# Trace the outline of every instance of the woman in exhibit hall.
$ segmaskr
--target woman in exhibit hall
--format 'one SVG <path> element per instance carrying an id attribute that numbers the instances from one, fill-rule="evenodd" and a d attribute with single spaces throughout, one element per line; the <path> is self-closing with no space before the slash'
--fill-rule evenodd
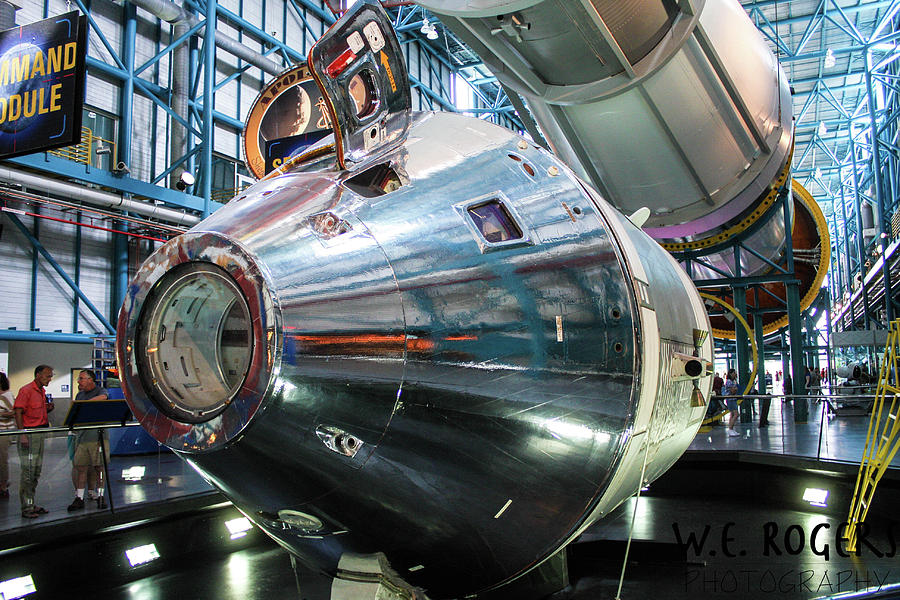
<path id="1" fill-rule="evenodd" d="M 14 397 L 10 389 L 10 383 L 6 374 L 0 371 L 0 431 L 8 431 L 16 428 L 15 424 L 13 407 L 14 401 Z M 10 496 L 8 487 L 9 483 L 8 450 L 12 436 L 8 435 L 4 435 L 0 437 L 0 499 L 8 499 Z"/>
<path id="2" fill-rule="evenodd" d="M 739 390 L 737 380 L 737 374 L 735 369 L 730 369 L 727 374 L 725 383 L 723 387 L 723 393 L 726 398 L 726 405 L 729 411 L 727 427 L 727 436 L 739 436 L 740 434 L 734 429 L 738 416 L 738 400 Z"/>

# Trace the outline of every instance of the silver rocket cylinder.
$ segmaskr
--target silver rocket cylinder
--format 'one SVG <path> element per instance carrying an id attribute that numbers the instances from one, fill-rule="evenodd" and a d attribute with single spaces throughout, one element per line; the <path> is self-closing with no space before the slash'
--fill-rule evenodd
<path id="1" fill-rule="evenodd" d="M 736 0 L 642 0 L 526 1 L 486 0 L 425 0 L 422 4 L 432 10 L 479 54 L 503 84 L 523 96 L 554 151 L 627 215 L 645 205 L 653 212 L 646 226 L 649 234 L 659 240 L 698 240 L 723 232 L 753 213 L 789 162 L 793 133 L 790 97 L 786 77 L 759 32 Z"/>
<path id="2" fill-rule="evenodd" d="M 553 156 L 504 129 L 456 114 L 416 114 L 405 144 L 354 171 L 293 172 L 261 181 L 191 230 L 167 243 L 145 262 L 132 283 L 119 318 L 117 349 L 124 391 L 135 415 L 153 436 L 182 455 L 269 535 L 308 563 L 336 576 L 349 555 L 379 555 L 407 583 L 425 588 L 431 598 L 459 597 L 508 582 L 550 557 L 589 525 L 669 467 L 691 442 L 703 416 L 712 377 L 697 366 L 713 359 L 708 318 L 696 290 L 675 261 Z"/>
<path id="3" fill-rule="evenodd" d="M 425 0 L 420 3 L 429 8 L 485 61 L 512 98 L 521 96 L 547 142 L 560 157 L 626 215 L 646 205 L 652 211 L 644 230 L 671 252 L 701 255 L 708 268 L 695 265 L 691 277 L 702 287 L 703 279 L 768 274 L 774 264 L 787 269 L 786 230 L 793 230 L 794 252 L 815 256 L 815 266 L 798 274 L 802 309 L 810 306 L 827 271 L 828 230 L 817 206 L 804 202 L 805 191 L 795 192 L 784 212 L 778 194 L 788 188 L 793 129 L 790 93 L 786 77 L 764 39 L 737 0 Z M 787 303 L 784 285 L 766 290 L 778 298 L 764 326 L 767 334 L 786 322 L 786 312 L 776 312 Z M 717 336 L 734 337 L 733 325 L 714 322 Z M 737 261 L 734 248 L 738 242 L 746 249 Z M 811 236 L 804 224 L 814 220 Z"/>

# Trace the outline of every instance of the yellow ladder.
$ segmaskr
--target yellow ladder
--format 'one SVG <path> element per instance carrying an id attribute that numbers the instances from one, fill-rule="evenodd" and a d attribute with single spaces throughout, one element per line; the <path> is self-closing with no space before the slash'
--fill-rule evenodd
<path id="1" fill-rule="evenodd" d="M 858 526 L 864 522 L 875 493 L 875 488 L 900 447 L 900 403 L 897 398 L 900 393 L 900 319 L 890 322 L 890 329 L 883 360 L 880 368 L 875 401 L 872 410 L 865 447 L 850 508 L 847 527 L 844 535 L 847 550 L 851 552 L 856 550 Z M 889 399 L 889 408 L 885 408 Z"/>

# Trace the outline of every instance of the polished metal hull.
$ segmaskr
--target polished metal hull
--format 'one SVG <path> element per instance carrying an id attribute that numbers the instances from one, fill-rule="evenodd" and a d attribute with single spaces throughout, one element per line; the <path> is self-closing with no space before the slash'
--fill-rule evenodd
<path id="1" fill-rule="evenodd" d="M 407 141 L 377 162 L 390 167 L 402 184 L 372 194 L 358 185 L 360 171 L 296 171 L 259 182 L 199 225 L 160 248 L 137 272 L 119 317 L 117 349 L 123 385 L 134 414 L 156 439 L 176 450 L 262 529 L 307 563 L 339 577 L 349 556 L 383 556 L 399 578 L 437 598 L 459 597 L 502 585 L 533 568 L 670 466 L 689 445 L 706 410 L 696 398 L 709 392 L 711 376 L 675 377 L 679 355 L 712 361 L 709 324 L 702 302 L 685 273 L 660 246 L 612 208 L 556 158 L 503 128 L 450 113 L 419 113 L 413 118 Z M 493 202 L 513 224 L 510 239 L 500 240 L 472 216 Z"/>
<path id="2" fill-rule="evenodd" d="M 652 211 L 644 230 L 671 252 L 703 259 L 692 264 L 692 279 L 702 288 L 705 280 L 766 275 L 788 269 L 786 231 L 794 226 L 794 217 L 783 212 L 778 190 L 791 187 L 789 176 L 794 134 L 790 87 L 785 73 L 763 37 L 737 0 L 419 0 L 483 59 L 508 94 L 528 127 L 530 114 L 538 127 L 529 127 L 536 140 L 542 136 L 555 153 L 627 215 L 645 206 Z M 807 244 L 792 249 L 799 254 L 815 254 L 815 268 L 798 273 L 802 309 L 811 306 L 827 271 L 828 228 L 816 207 L 809 207 L 818 226 Z M 767 311 L 766 335 L 787 324 L 786 289 L 779 284 L 766 290 L 782 301 L 758 307 Z M 733 324 L 718 318 L 717 336 L 735 338 Z M 789 212 L 808 212 L 802 200 L 795 197 Z M 756 307 L 755 297 L 748 297 L 748 304 Z M 734 252 L 739 243 L 746 251 Z"/>

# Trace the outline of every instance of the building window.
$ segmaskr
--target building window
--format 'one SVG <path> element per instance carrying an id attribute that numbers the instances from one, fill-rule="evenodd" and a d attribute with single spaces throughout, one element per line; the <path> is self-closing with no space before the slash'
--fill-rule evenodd
<path id="1" fill-rule="evenodd" d="M 111 170 L 116 161 L 116 132 L 118 117 L 90 107 L 84 107 L 82 117 L 82 134 L 80 143 L 49 151 L 54 155 L 100 169 Z"/>

